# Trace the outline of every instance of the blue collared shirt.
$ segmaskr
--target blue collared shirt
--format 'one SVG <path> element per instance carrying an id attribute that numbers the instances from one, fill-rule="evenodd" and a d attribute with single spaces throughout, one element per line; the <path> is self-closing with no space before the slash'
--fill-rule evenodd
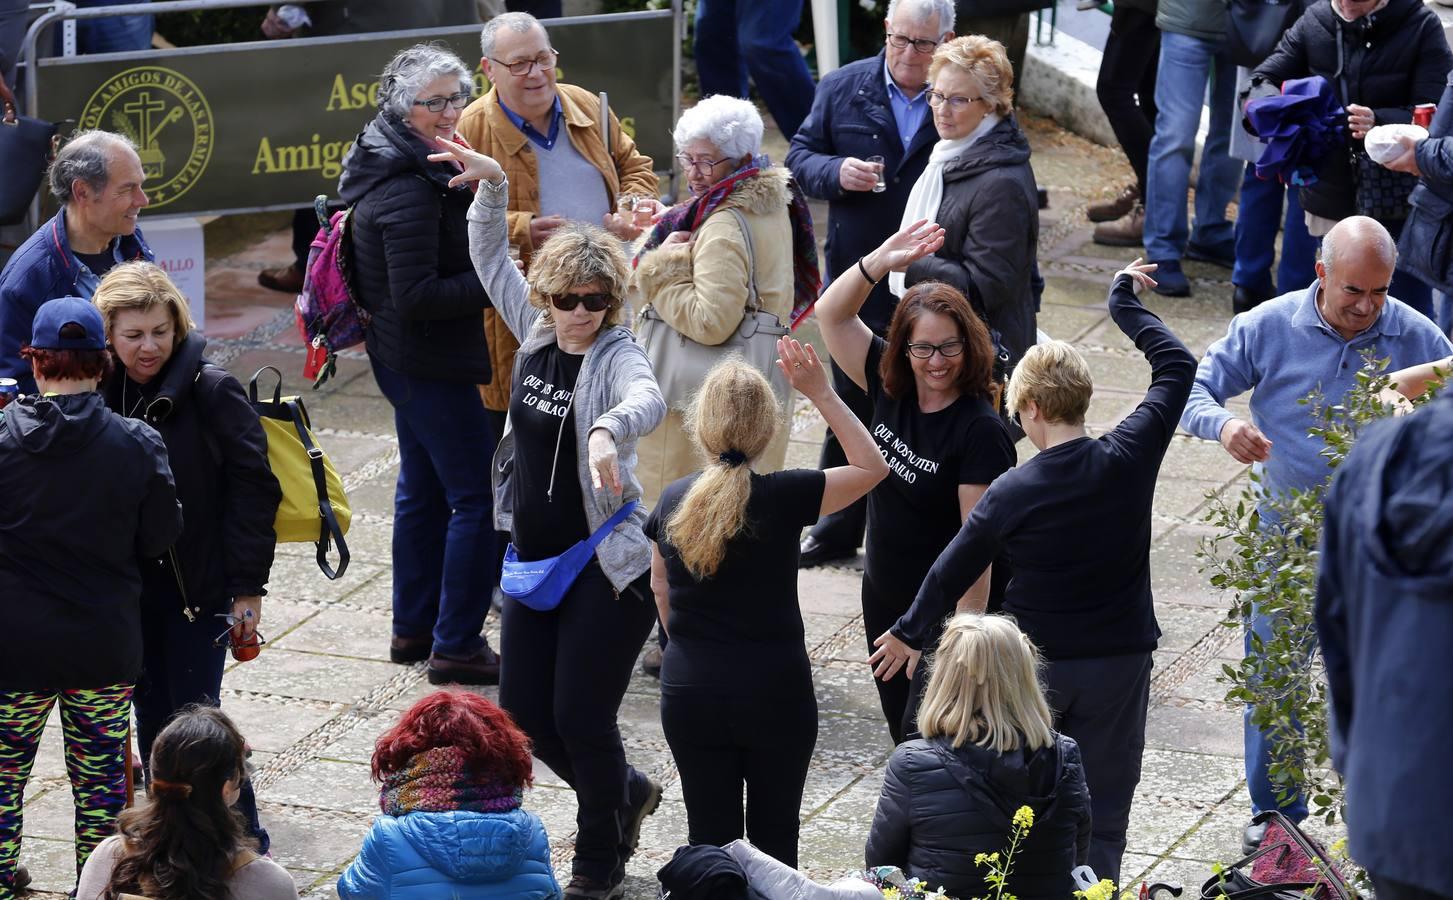
<path id="1" fill-rule="evenodd" d="M 911 100 L 904 94 L 893 79 L 885 58 L 884 67 L 884 74 L 890 105 L 902 146 L 906 149 L 922 125 L 928 112 L 926 93 L 922 90 Z"/>
<path id="2" fill-rule="evenodd" d="M 1305 290 L 1282 295 L 1232 319 L 1227 335 L 1213 343 L 1201 361 L 1180 425 L 1195 436 L 1218 442 L 1223 426 L 1235 416 L 1223 406 L 1231 398 L 1254 389 L 1250 399 L 1252 423 L 1274 444 L 1262 469 L 1265 487 L 1274 494 L 1291 489 L 1308 489 L 1324 481 L 1331 472 L 1321 454 L 1324 444 L 1308 435 L 1314 421 L 1311 406 L 1298 402 L 1318 387 L 1330 402 L 1340 402 L 1356 384 L 1364 350 L 1374 347 L 1377 357 L 1390 359 L 1390 371 L 1445 358 L 1453 352 L 1453 346 L 1429 319 L 1390 296 L 1375 323 L 1349 341 L 1327 323 L 1317 305 L 1318 282 Z"/>
<path id="3" fill-rule="evenodd" d="M 554 101 L 548 135 L 543 135 L 521 116 L 508 108 L 501 96 L 498 103 L 507 117 L 531 142 L 548 150 L 552 149 L 559 135 L 560 125 L 563 118 L 563 112 L 561 103 L 558 94 Z"/>

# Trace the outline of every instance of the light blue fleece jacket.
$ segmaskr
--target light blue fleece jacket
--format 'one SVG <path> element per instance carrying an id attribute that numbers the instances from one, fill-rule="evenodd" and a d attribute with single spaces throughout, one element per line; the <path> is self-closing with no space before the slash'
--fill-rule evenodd
<path id="1" fill-rule="evenodd" d="M 1331 473 L 1321 452 L 1325 445 L 1308 434 L 1315 423 L 1310 405 L 1299 402 L 1318 387 L 1331 402 L 1340 402 L 1355 385 L 1364 349 L 1375 348 L 1376 357 L 1390 359 L 1389 371 L 1448 357 L 1453 347 L 1430 319 L 1390 296 L 1374 325 L 1348 341 L 1326 322 L 1317 305 L 1318 282 L 1313 282 L 1307 289 L 1285 294 L 1233 318 L 1226 336 L 1213 343 L 1201 361 L 1180 424 L 1188 432 L 1205 440 L 1219 441 L 1222 428 L 1234 415 L 1223 406 L 1230 399 L 1251 390 L 1252 423 L 1273 443 L 1267 463 L 1255 466 L 1262 474 L 1264 487 L 1275 494 L 1291 489 L 1308 489 L 1324 481 Z"/>

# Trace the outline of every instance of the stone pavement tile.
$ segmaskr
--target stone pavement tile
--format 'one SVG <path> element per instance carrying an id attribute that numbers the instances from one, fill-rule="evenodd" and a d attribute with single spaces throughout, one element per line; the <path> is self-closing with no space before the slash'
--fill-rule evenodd
<path id="1" fill-rule="evenodd" d="M 369 768 L 365 765 L 313 758 L 295 770 L 273 781 L 266 787 L 264 794 L 269 802 L 319 809 L 370 815 L 377 811 L 378 788 L 371 780 Z"/>
<path id="2" fill-rule="evenodd" d="M 372 398 L 383 403 L 385 408 L 389 408 L 371 372 L 366 364 L 361 371 L 355 371 L 351 366 L 346 370 L 341 369 L 328 383 L 327 389 L 338 394 L 355 397 Z"/>
<path id="3" fill-rule="evenodd" d="M 343 702 L 301 701 L 267 695 L 231 693 L 224 688 L 222 700 L 223 707 L 256 752 L 281 753 L 325 723 L 342 714 L 347 707 Z"/>
<path id="4" fill-rule="evenodd" d="M 813 758 L 814 767 L 821 764 L 855 769 L 882 765 L 892 753 L 894 746 L 885 724 L 880 716 L 871 718 L 852 715 L 832 715 L 820 710 L 817 743 Z"/>
<path id="5" fill-rule="evenodd" d="M 346 536 L 346 541 L 351 555 L 350 570 L 354 562 L 362 563 L 372 566 L 386 566 L 391 559 L 392 533 L 392 517 L 355 517 Z M 315 545 L 308 543 L 279 545 L 279 555 L 283 553 L 313 559 L 316 553 Z M 336 549 L 329 557 L 336 561 Z"/>
<path id="6" fill-rule="evenodd" d="M 846 630 L 851 631 L 855 637 L 861 635 L 860 619 L 855 616 L 849 616 L 803 613 L 803 619 L 806 645 L 809 651 L 830 640 Z"/>
<path id="7" fill-rule="evenodd" d="M 814 755 L 804 787 L 804 793 L 800 808 L 800 816 L 806 817 L 828 805 L 832 799 L 845 791 L 871 769 L 872 763 L 859 767 L 842 765 L 834 755 L 821 755 L 822 746 L 820 737 L 818 752 Z"/>
<path id="8" fill-rule="evenodd" d="M 676 796 L 664 797 L 656 812 L 644 820 L 641 831 L 641 847 L 663 852 L 668 856 L 678 847 L 687 843 L 688 821 L 684 802 L 680 799 L 679 788 Z M 571 832 L 574 830 L 574 813 L 575 807 L 572 798 L 571 807 Z"/>
<path id="9" fill-rule="evenodd" d="M 1127 833 L 1127 850 L 1160 856 L 1182 839 L 1199 821 L 1210 813 L 1213 804 L 1204 802 L 1152 795 L 1141 790 L 1134 798 Z M 1142 782 L 1142 788 L 1149 787 Z"/>
<path id="10" fill-rule="evenodd" d="M 1142 758 L 1142 775 L 1139 790 L 1152 795 L 1205 803 L 1221 803 L 1228 795 L 1236 793 L 1244 774 L 1242 760 L 1219 756 L 1147 747 Z"/>
<path id="11" fill-rule="evenodd" d="M 1166 475 L 1201 478 L 1226 483 L 1244 474 L 1248 467 L 1233 459 L 1218 442 L 1201 440 L 1182 433 L 1172 440 L 1161 471 L 1162 477 Z"/>
<path id="12" fill-rule="evenodd" d="M 1107 296 L 1114 270 L 1106 267 L 1103 276 L 1098 272 L 1067 272 L 1062 270 L 1051 275 L 1054 263 L 1041 258 L 1041 264 L 1047 268 L 1044 274 L 1046 285 L 1044 299 L 1046 304 L 1062 305 L 1084 310 L 1101 317 L 1108 316 Z M 1052 337 L 1064 339 L 1061 335 L 1051 333 Z"/>
<path id="13" fill-rule="evenodd" d="M 402 668 L 389 663 L 275 649 L 269 650 L 256 661 L 229 672 L 226 687 L 237 690 L 267 693 L 296 698 L 349 703 L 400 672 Z"/>
<path id="14" fill-rule="evenodd" d="M 1171 850 L 1172 855 L 1181 858 L 1215 860 L 1228 864 L 1240 858 L 1241 834 L 1251 817 L 1250 801 L 1243 788 L 1230 798 L 1192 832 L 1185 837 L 1181 844 Z"/>
<path id="15" fill-rule="evenodd" d="M 857 778 L 847 787 L 826 804 L 813 812 L 812 819 L 823 818 L 835 819 L 850 822 L 870 822 L 874 814 L 882 788 L 883 776 L 881 768 L 874 770 Z"/>
<path id="16" fill-rule="evenodd" d="M 1168 857 L 1157 862 L 1141 879 L 1147 883 L 1165 883 L 1182 885 L 1184 892 L 1182 896 L 1183 900 L 1198 897 L 1202 886 L 1212 875 L 1215 861 L 1187 859 L 1176 857 Z M 1221 860 L 1223 864 L 1234 860 Z"/>
<path id="17" fill-rule="evenodd" d="M 306 900 L 338 900 L 339 896 L 336 889 L 337 873 L 300 869 L 295 871 L 290 868 L 289 873 L 293 878 L 300 897 Z"/>
<path id="18" fill-rule="evenodd" d="M 1106 310 L 1097 310 L 1080 306 L 1051 302 L 1052 293 L 1047 286 L 1044 303 L 1036 317 L 1038 329 L 1056 339 L 1079 342 L 1084 334 L 1091 332 L 1109 315 Z"/>
<path id="19" fill-rule="evenodd" d="M 861 614 L 861 596 L 860 575 L 856 572 L 837 567 L 814 567 L 799 570 L 798 583 L 799 602 L 803 613 L 821 613 L 831 615 L 850 617 Z"/>
<path id="20" fill-rule="evenodd" d="M 1150 369 L 1148 364 L 1142 357 L 1123 354 L 1113 354 L 1105 352 L 1090 351 L 1083 354 L 1090 369 L 1094 385 L 1098 388 L 1112 388 L 1130 392 L 1139 391 L 1142 395 L 1150 382 Z"/>
<path id="21" fill-rule="evenodd" d="M 421 663 L 409 667 L 392 664 L 394 671 L 400 672 L 411 667 L 418 675 L 418 680 L 397 696 L 389 699 L 382 704 L 384 708 L 400 711 L 406 710 L 421 698 L 444 688 L 429 683 L 425 676 L 425 665 Z M 498 702 L 498 686 L 478 686 L 452 685 L 449 689 L 476 693 L 489 699 L 493 702 Z"/>
<path id="22" fill-rule="evenodd" d="M 333 655 L 385 661 L 389 660 L 389 645 L 392 632 L 391 616 L 381 612 L 325 608 L 274 643 L 276 648 L 309 651 Z"/>
<path id="23" fill-rule="evenodd" d="M 1192 672 L 1188 677 L 1173 688 L 1173 697 L 1213 704 L 1225 704 L 1227 708 L 1240 709 L 1239 705 L 1226 704 L 1225 697 L 1230 685 L 1222 682 L 1222 666 L 1228 664 L 1223 660 L 1214 659 Z"/>
<path id="24" fill-rule="evenodd" d="M 1163 705 L 1149 710 L 1146 737 L 1147 746 L 1163 749 L 1182 750 L 1241 759 L 1244 753 L 1242 718 L 1240 711 L 1219 707 L 1182 707 Z"/>
<path id="25" fill-rule="evenodd" d="M 264 615 L 271 617 L 271 604 L 274 599 L 326 603 L 336 602 L 388 571 L 387 567 L 355 556 L 341 578 L 329 579 L 316 563 L 316 546 L 310 543 L 279 544 L 271 572 L 270 592 L 264 603 Z M 347 538 L 352 553 L 352 529 Z"/>
<path id="26" fill-rule="evenodd" d="M 354 515 L 368 515 L 391 520 L 394 513 L 394 500 L 396 488 L 397 469 L 391 468 L 360 484 L 352 485 L 347 492 L 350 507 Z"/>
<path id="27" fill-rule="evenodd" d="M 789 441 L 786 455 L 784 459 L 784 468 L 790 469 L 794 468 L 817 469 L 819 460 L 821 441 L 800 440 L 795 438 Z"/>
<path id="28" fill-rule="evenodd" d="M 1167 324 L 1173 332 L 1197 358 L 1204 354 L 1209 345 L 1226 334 L 1226 325 L 1222 318 L 1204 318 L 1181 315 L 1168 319 Z M 1132 340 L 1121 332 L 1118 326 L 1108 319 L 1094 328 L 1077 343 L 1130 353 L 1140 354 Z"/>
<path id="29" fill-rule="evenodd" d="M 292 589 L 281 586 L 270 591 L 264 602 L 260 630 L 267 639 L 262 651 L 265 655 L 277 642 L 299 625 L 318 613 L 320 607 L 314 602 L 298 602 Z M 241 664 L 228 658 L 225 666 L 230 670 Z M 217 620 L 219 634 L 226 626 L 222 620 Z M 284 584 L 275 579 L 273 585 Z"/>
<path id="30" fill-rule="evenodd" d="M 1224 611 L 1230 607 L 1230 596 L 1213 587 L 1209 582 L 1210 574 L 1199 570 L 1204 563 L 1196 556 L 1203 538 L 1216 534 L 1211 528 L 1197 525 L 1186 525 L 1171 531 L 1153 547 L 1151 555 L 1151 574 L 1156 598 L 1203 606 Z"/>
<path id="31" fill-rule="evenodd" d="M 354 710 L 352 714 L 358 721 L 348 730 L 318 751 L 318 756 L 324 759 L 370 765 L 377 739 L 386 731 L 394 726 L 402 715 L 401 710 L 382 710 Z"/>
<path id="32" fill-rule="evenodd" d="M 26 835 L 22 842 L 19 860 L 28 867 L 32 875 L 31 896 L 38 892 L 52 892 L 63 897 L 76 887 L 77 875 L 73 840 L 69 835 L 63 840 L 32 837 Z"/>
<path id="33" fill-rule="evenodd" d="M 375 396 L 360 396 L 333 389 L 331 379 L 328 386 L 316 392 L 309 390 L 302 395 L 315 430 L 321 430 L 320 440 L 331 441 L 335 432 L 364 433 L 389 443 L 396 443 L 395 419 L 392 407 Z M 363 375 L 365 379 L 371 380 L 371 375 Z"/>
<path id="34" fill-rule="evenodd" d="M 878 724 L 886 740 L 888 733 L 882 714 L 876 691 L 871 683 L 871 672 L 865 663 L 832 662 L 826 665 L 814 667 L 813 674 L 815 688 L 820 715 L 834 714 L 856 716 L 868 719 Z"/>
<path id="35" fill-rule="evenodd" d="M 259 815 L 272 840 L 271 852 L 275 860 L 297 876 L 308 870 L 314 872 L 305 880 L 296 879 L 305 887 L 317 879 L 317 873 L 331 872 L 342 868 L 357 854 L 377 809 L 375 791 L 373 808 L 367 813 L 343 812 L 313 809 L 274 802 L 269 798 L 261 798 L 259 805 Z"/>
<path id="36" fill-rule="evenodd" d="M 1127 852 L 1122 855 L 1121 866 L 1121 890 L 1135 890 L 1135 886 L 1141 882 L 1141 876 L 1151 868 L 1157 860 L 1156 856 L 1131 852 Z M 1184 900 L 1192 900 L 1189 896 L 1183 895 Z"/>
<path id="37" fill-rule="evenodd" d="M 1217 610 L 1201 606 L 1158 600 L 1155 604 L 1155 616 L 1163 632 L 1158 647 L 1163 650 L 1186 650 L 1215 629 L 1224 627 L 1221 623 L 1223 614 Z"/>
<path id="38" fill-rule="evenodd" d="M 23 833 L 26 838 L 41 837 L 58 840 L 71 840 L 74 833 L 74 807 L 70 789 L 57 787 L 34 798 L 25 800 L 23 812 Z"/>
<path id="39" fill-rule="evenodd" d="M 1089 427 L 1105 431 L 1112 429 L 1120 423 L 1144 398 L 1144 392 L 1127 391 L 1096 385 L 1086 412 L 1085 421 Z M 1020 443 L 1031 443 L 1025 439 Z"/>
<path id="40" fill-rule="evenodd" d="M 380 575 L 365 582 L 346 596 L 347 605 L 391 614 L 392 608 L 393 594 L 391 573 L 386 571 Z"/>
<path id="41" fill-rule="evenodd" d="M 1158 514 L 1174 517 L 1184 521 L 1196 521 L 1200 518 L 1196 513 L 1207 503 L 1207 494 L 1221 491 L 1224 486 L 1222 482 L 1192 478 L 1175 477 L 1162 473 L 1155 484 L 1154 509 Z"/>
<path id="42" fill-rule="evenodd" d="M 864 865 L 864 850 L 872 819 L 850 821 L 816 817 L 801 830 L 799 841 L 799 867 L 818 882 L 828 882 L 862 869 Z"/>

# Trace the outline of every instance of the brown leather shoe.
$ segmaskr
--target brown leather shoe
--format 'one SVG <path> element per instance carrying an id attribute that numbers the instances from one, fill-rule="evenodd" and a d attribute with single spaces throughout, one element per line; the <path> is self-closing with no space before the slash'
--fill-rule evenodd
<path id="1" fill-rule="evenodd" d="M 295 263 L 288 266 L 262 270 L 258 276 L 258 284 L 266 288 L 281 292 L 295 294 L 299 293 L 302 289 L 304 277 L 300 268 Z"/>
<path id="2" fill-rule="evenodd" d="M 1112 222 L 1106 222 L 1096 225 L 1093 232 L 1093 242 L 1102 245 L 1118 247 L 1137 247 L 1142 245 L 1145 217 L 1144 207 L 1137 202 L 1127 214 Z"/>
<path id="3" fill-rule="evenodd" d="M 499 683 L 500 658 L 487 644 L 478 652 L 469 658 L 456 658 L 435 653 L 429 656 L 427 675 L 430 684 L 494 685 Z"/>
<path id="4" fill-rule="evenodd" d="M 390 639 L 390 660 L 397 664 L 411 664 L 429 659 L 433 641 L 432 636 L 428 635 L 421 637 L 408 637 L 395 635 Z"/>
<path id="5" fill-rule="evenodd" d="M 1131 183 L 1120 194 L 1111 200 L 1090 204 L 1087 209 L 1087 215 L 1090 221 L 1095 223 L 1110 222 L 1121 218 L 1131 212 L 1136 203 L 1141 200 L 1140 193 L 1136 185 Z"/>

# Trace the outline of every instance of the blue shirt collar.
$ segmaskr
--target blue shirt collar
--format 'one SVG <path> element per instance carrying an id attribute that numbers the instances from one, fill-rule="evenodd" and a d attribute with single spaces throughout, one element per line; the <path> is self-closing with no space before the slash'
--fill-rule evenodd
<path id="1" fill-rule="evenodd" d="M 1398 311 L 1399 302 L 1389 295 L 1373 324 L 1350 340 L 1345 339 L 1336 329 L 1327 322 L 1317 303 L 1320 281 L 1314 281 L 1306 290 L 1292 317 L 1292 325 L 1298 327 L 1318 328 L 1328 332 L 1350 344 L 1372 336 L 1387 335 L 1400 335 L 1402 331 Z"/>
<path id="2" fill-rule="evenodd" d="M 558 93 L 554 100 L 548 136 L 543 135 L 521 116 L 510 109 L 504 102 L 502 97 L 498 97 L 499 106 L 508 118 L 531 142 L 548 150 L 552 149 L 559 135 L 560 125 L 563 118 L 563 110 Z"/>
<path id="3" fill-rule="evenodd" d="M 926 104 L 926 97 L 923 89 L 914 97 L 910 99 L 901 89 L 893 78 L 885 56 L 883 69 L 886 86 L 890 98 L 897 98 L 900 102 L 910 105 L 921 103 Z"/>

